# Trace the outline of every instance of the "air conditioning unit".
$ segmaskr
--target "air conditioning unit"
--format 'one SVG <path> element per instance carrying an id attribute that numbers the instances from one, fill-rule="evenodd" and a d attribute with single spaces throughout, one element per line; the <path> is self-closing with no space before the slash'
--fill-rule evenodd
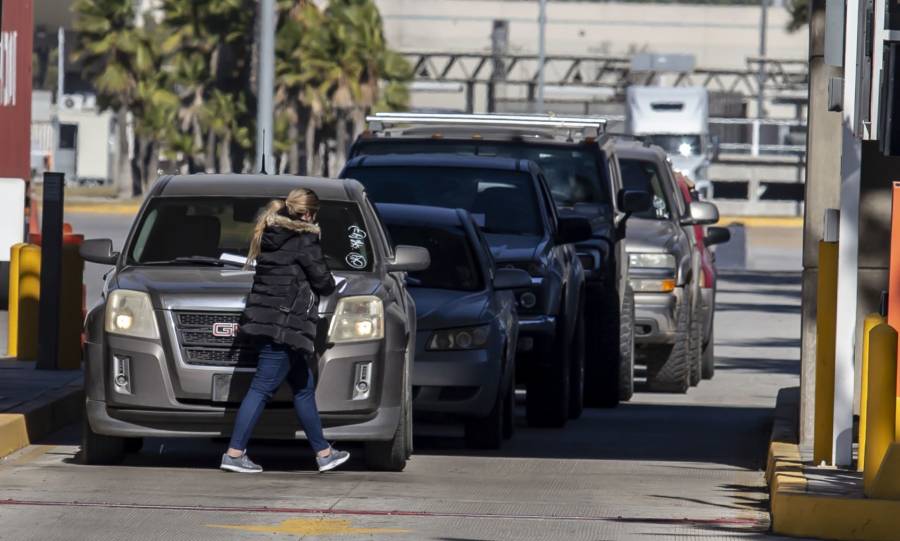
<path id="1" fill-rule="evenodd" d="M 61 98 L 58 105 L 61 110 L 82 110 L 85 106 L 85 98 L 83 95 L 75 94 L 64 94 Z"/>

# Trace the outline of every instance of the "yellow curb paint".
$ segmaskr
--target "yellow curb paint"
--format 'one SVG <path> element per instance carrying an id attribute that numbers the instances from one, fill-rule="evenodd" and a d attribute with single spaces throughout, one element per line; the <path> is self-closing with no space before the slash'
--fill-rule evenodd
<path id="1" fill-rule="evenodd" d="M 310 519 L 289 519 L 275 525 L 220 525 L 208 524 L 206 527 L 236 530 L 255 533 L 297 535 L 339 535 L 358 534 L 407 533 L 409 530 L 382 528 L 354 528 L 349 520 L 339 519 Z"/>
<path id="2" fill-rule="evenodd" d="M 748 227 L 796 228 L 802 228 L 803 224 L 803 217 L 752 216 L 721 216 L 717 225 L 722 226 L 726 226 L 733 223 L 740 223 Z"/>
<path id="3" fill-rule="evenodd" d="M 0 471 L 16 466 L 20 466 L 30 463 L 46 454 L 50 450 L 55 448 L 57 446 L 51 445 L 31 445 L 17 453 L 10 455 L 7 460 L 0 464 Z"/>
<path id="4" fill-rule="evenodd" d="M 140 207 L 140 204 L 76 204 L 67 204 L 64 209 L 66 213 L 91 214 L 108 214 L 133 215 L 137 213 Z"/>
<path id="5" fill-rule="evenodd" d="M 0 414 L 0 459 L 10 454 L 29 445 L 29 440 L 25 418 L 23 414 Z"/>

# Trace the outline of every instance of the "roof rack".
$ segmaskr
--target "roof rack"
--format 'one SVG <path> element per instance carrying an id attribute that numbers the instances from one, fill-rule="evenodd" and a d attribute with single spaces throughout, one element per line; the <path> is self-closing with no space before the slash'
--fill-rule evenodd
<path id="1" fill-rule="evenodd" d="M 427 125 L 492 126 L 499 127 L 540 128 L 562 130 L 568 132 L 569 137 L 578 133 L 584 137 L 597 137 L 605 131 L 606 120 L 598 117 L 566 117 L 550 115 L 527 114 L 519 115 L 495 114 L 453 114 L 431 113 L 380 113 L 366 117 L 371 132 L 380 132 L 391 127 L 402 125 Z"/>

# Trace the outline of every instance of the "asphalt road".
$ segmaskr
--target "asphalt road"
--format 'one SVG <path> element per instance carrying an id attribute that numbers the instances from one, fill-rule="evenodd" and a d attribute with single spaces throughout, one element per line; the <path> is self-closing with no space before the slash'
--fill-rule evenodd
<path id="1" fill-rule="evenodd" d="M 501 451 L 466 451 L 455 427 L 417 427 L 416 452 L 404 473 L 367 473 L 357 455 L 343 470 L 317 475 L 305 444 L 256 443 L 251 446 L 253 458 L 268 469 L 260 476 L 225 474 L 216 469 L 225 442 L 186 440 L 148 440 L 142 452 L 116 467 L 92 467 L 76 464 L 77 427 L 69 427 L 43 444 L 28 447 L 0 465 L 0 540 L 143 539 L 187 540 L 256 539 L 431 539 L 447 541 L 661 539 L 769 539 L 765 488 L 762 471 L 775 396 L 779 388 L 797 384 L 799 365 L 800 274 L 773 270 L 794 265 L 793 259 L 782 257 L 784 234 L 778 233 L 770 254 L 766 238 L 749 250 L 753 261 L 773 262 L 767 271 L 732 271 L 721 280 L 716 320 L 717 376 L 684 395 L 638 393 L 633 401 L 614 410 L 591 410 L 563 430 L 525 428 L 521 405 L 517 435 Z"/>

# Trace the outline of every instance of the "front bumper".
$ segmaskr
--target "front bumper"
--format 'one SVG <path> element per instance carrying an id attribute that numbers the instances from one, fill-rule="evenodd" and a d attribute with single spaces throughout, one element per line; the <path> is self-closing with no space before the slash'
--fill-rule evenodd
<path id="1" fill-rule="evenodd" d="M 677 337 L 677 310 L 684 297 L 684 289 L 680 287 L 669 293 L 635 293 L 635 343 L 640 344 L 674 344 Z"/>
<path id="2" fill-rule="evenodd" d="M 423 351 L 418 353 L 413 368 L 413 407 L 416 412 L 447 413 L 476 418 L 488 415 L 496 400 L 502 374 L 500 352 L 493 349 L 460 351 Z"/>
<path id="3" fill-rule="evenodd" d="M 118 437 L 229 437 L 233 428 L 238 408 L 222 408 L 204 411 L 188 410 L 148 410 L 110 407 L 105 401 L 86 399 L 86 415 L 93 431 L 99 434 Z M 400 407 L 378 409 L 371 415 L 321 414 L 326 439 L 337 441 L 384 441 L 392 438 L 400 419 Z M 299 427 L 293 408 L 269 408 L 265 410 L 253 433 L 254 438 L 306 440 L 305 434 Z"/>

